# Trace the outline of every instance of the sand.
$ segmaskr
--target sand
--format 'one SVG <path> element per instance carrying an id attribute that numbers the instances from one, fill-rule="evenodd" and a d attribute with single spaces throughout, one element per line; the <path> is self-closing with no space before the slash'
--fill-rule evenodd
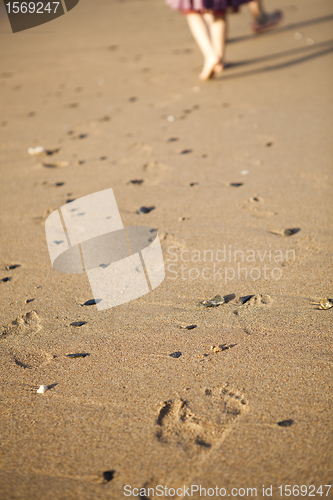
<path id="1" fill-rule="evenodd" d="M 323 485 L 324 498 L 332 481 L 332 424 L 331 399 L 333 310 L 319 310 L 319 299 L 333 296 L 331 281 L 332 257 L 331 149 L 332 109 L 332 4 L 327 0 L 293 0 L 292 4 L 266 0 L 267 10 L 282 7 L 285 17 L 279 28 L 258 36 L 252 34 L 247 8 L 230 18 L 227 52 L 228 67 L 221 77 L 203 84 L 197 79 L 203 61 L 182 17 L 159 1 L 81 1 L 75 9 L 55 21 L 13 35 L 3 9 L 0 20 L 1 50 L 1 232 L 0 281 L 1 304 L 0 349 L 1 396 L 0 499 L 13 499 L 120 499 L 142 492 L 141 498 L 189 498 L 186 492 L 174 489 L 201 485 L 213 499 L 224 495 L 236 498 L 256 496 L 280 499 L 286 485 L 303 485 L 303 498 Z M 159 230 L 167 277 L 159 287 L 137 300 L 103 311 L 82 304 L 93 297 L 86 274 L 61 274 L 51 268 L 43 224 L 50 213 L 70 200 L 112 187 L 124 225 L 145 225 Z M 197 308 L 197 303 L 218 294 L 225 297 L 225 303 L 215 308 Z M 59 151 L 51 155 L 30 156 L 26 149 L 39 146 Z M 137 215 L 139 206 L 156 206 L 149 214 Z M 167 487 L 167 495 L 157 496 L 157 485 Z M 43 395 L 36 392 L 41 384 L 52 387 Z M 69 352 L 90 354 L 81 358 L 68 358 Z M 283 236 L 284 229 L 301 229 L 290 236 Z M 132 179 L 144 179 L 141 185 L 127 183 Z M 76 321 L 86 322 L 80 327 L 69 326 Z M 229 349 L 210 349 L 225 344 Z"/>

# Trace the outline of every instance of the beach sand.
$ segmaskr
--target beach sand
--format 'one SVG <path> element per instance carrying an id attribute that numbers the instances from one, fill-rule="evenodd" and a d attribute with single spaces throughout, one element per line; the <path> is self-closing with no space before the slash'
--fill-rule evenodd
<path id="1" fill-rule="evenodd" d="M 156 0 L 110 2 L 81 0 L 77 7 L 60 18 L 33 29 L 13 34 L 3 10 L 0 23 L 1 49 L 1 145 L 0 368 L 1 384 L 0 499 L 98 500 L 126 498 L 124 487 L 151 489 L 140 498 L 183 498 L 183 494 L 152 496 L 155 486 L 225 488 L 226 496 L 244 498 L 243 489 L 257 488 L 257 498 L 263 498 L 263 486 L 272 488 L 272 499 L 282 498 L 278 486 L 303 485 L 304 499 L 323 484 L 324 497 L 332 480 L 332 310 L 318 309 L 319 299 L 332 296 L 332 172 L 330 164 L 332 149 L 332 4 L 327 0 L 293 0 L 292 5 L 266 0 L 266 9 L 283 8 L 285 18 L 279 27 L 259 36 L 252 34 L 247 6 L 230 18 L 227 51 L 228 67 L 220 78 L 202 84 L 197 78 L 203 61 L 182 16 Z M 70 200 L 109 188 L 113 189 L 124 225 L 144 225 L 158 229 L 165 262 L 166 279 L 157 289 L 135 301 L 98 312 L 96 306 L 81 305 L 93 297 L 86 274 L 62 274 L 52 269 L 47 247 L 44 222 L 49 214 Z M 196 308 L 199 301 L 222 294 L 226 303 L 214 308 Z M 59 151 L 51 155 L 30 156 L 26 149 L 39 146 Z M 139 206 L 156 206 L 149 214 L 137 215 Z M 89 353 L 88 357 L 71 359 L 66 353 Z M 42 383 L 51 387 L 44 395 L 36 392 Z M 300 229 L 290 236 L 283 236 L 284 229 Z M 127 184 L 132 179 L 144 179 L 141 185 Z M 213 351 L 211 347 L 225 344 L 230 348 Z M 71 322 L 86 322 L 77 328 Z"/>

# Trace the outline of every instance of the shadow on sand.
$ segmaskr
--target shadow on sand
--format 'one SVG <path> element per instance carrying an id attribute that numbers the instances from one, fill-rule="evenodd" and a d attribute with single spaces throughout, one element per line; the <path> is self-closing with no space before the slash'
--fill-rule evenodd
<path id="1" fill-rule="evenodd" d="M 296 54 L 300 54 L 305 53 L 305 55 L 286 61 L 264 67 L 230 74 L 223 73 L 221 80 L 237 78 L 248 76 L 281 69 L 308 61 L 328 54 L 333 51 L 333 39 L 313 45 L 299 48 L 259 57 L 243 61 L 234 62 L 230 62 L 225 65 L 225 69 L 230 69 L 257 63 L 268 61 L 279 58 L 294 56 Z"/>
<path id="2" fill-rule="evenodd" d="M 308 26 L 318 24 L 325 22 L 333 21 L 333 14 L 331 15 L 325 16 L 318 18 L 313 19 L 291 24 L 284 26 L 276 28 L 272 30 L 265 31 L 261 33 L 255 33 L 238 37 L 227 39 L 227 44 L 234 43 L 254 39 L 258 37 L 270 36 L 276 34 L 282 33 L 288 31 L 290 31 Z"/>

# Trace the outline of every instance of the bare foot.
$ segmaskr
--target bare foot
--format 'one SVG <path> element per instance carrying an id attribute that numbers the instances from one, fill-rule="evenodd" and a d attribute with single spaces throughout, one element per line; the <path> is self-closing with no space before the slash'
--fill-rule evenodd
<path id="1" fill-rule="evenodd" d="M 200 80 L 207 80 L 211 78 L 214 74 L 215 68 L 216 66 L 220 65 L 220 60 L 215 58 L 210 58 L 212 59 L 206 59 L 204 65 L 203 69 L 199 76 Z"/>
<path id="2" fill-rule="evenodd" d="M 214 73 L 218 74 L 222 72 L 224 68 L 223 62 L 221 61 L 219 61 L 214 67 Z"/>

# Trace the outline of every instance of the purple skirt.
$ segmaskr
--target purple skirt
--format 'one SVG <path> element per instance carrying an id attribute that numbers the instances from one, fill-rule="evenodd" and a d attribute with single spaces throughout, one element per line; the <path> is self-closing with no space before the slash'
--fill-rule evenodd
<path id="1" fill-rule="evenodd" d="M 252 0 L 166 0 L 167 5 L 169 5 L 172 9 L 176 9 L 187 12 L 201 12 L 208 11 L 219 12 L 223 12 L 230 8 L 236 12 L 241 4 L 247 3 Z"/>

